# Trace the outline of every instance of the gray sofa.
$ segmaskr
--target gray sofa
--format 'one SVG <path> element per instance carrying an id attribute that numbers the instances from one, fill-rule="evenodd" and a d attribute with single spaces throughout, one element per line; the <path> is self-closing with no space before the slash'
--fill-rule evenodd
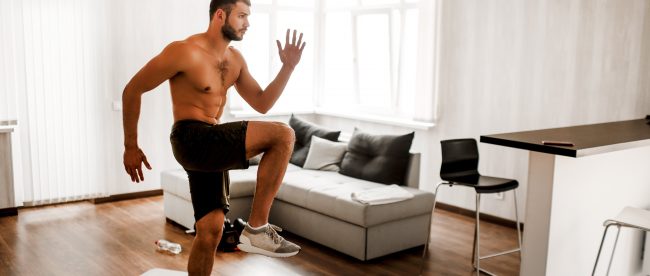
<path id="1" fill-rule="evenodd" d="M 408 187 L 403 187 L 415 196 L 411 199 L 383 205 L 365 205 L 351 199 L 351 193 L 385 185 L 347 176 L 334 172 L 303 169 L 290 163 L 280 189 L 273 204 L 269 221 L 288 231 L 361 260 L 368 260 L 406 249 L 426 244 L 433 205 L 433 193 L 418 189 L 420 154 L 411 154 L 407 176 Z M 193 227 L 194 221 L 187 176 L 182 169 L 162 171 L 162 186 L 164 194 L 164 210 L 167 218 L 190 229 Z M 255 188 L 257 165 L 245 170 L 230 171 L 231 186 L 230 191 L 231 209 L 227 216 L 231 220 L 238 217 L 248 219 Z"/>

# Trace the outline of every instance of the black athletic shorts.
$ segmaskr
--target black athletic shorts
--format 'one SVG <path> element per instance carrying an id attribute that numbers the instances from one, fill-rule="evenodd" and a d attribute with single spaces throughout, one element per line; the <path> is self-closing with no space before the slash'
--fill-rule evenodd
<path id="1" fill-rule="evenodd" d="M 204 216 L 215 209 L 222 209 L 226 214 L 229 210 L 229 179 L 228 170 L 248 168 L 249 164 L 246 158 L 245 141 L 248 122 L 244 121 L 227 123 L 214 125 L 199 121 L 191 120 L 182 120 L 173 124 L 170 139 L 174 156 L 187 173 L 189 181 L 191 197 L 194 210 L 194 215 L 197 222 Z"/>

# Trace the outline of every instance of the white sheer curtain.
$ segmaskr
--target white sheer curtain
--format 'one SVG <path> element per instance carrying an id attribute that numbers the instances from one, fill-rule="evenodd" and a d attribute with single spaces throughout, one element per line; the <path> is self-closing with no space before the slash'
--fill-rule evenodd
<path id="1" fill-rule="evenodd" d="M 418 54 L 415 96 L 413 119 L 419 121 L 432 122 L 437 119 L 438 83 L 439 44 L 438 40 L 441 15 L 440 11 L 441 7 L 441 0 L 427 0 L 417 2 L 420 14 L 419 18 L 418 41 Z"/>
<path id="2" fill-rule="evenodd" d="M 2 38 L 0 41 L 0 126 L 9 124 L 17 119 L 17 111 L 16 88 L 18 80 L 16 76 L 15 57 L 13 54 L 16 50 L 14 41 L 16 40 L 12 31 L 16 28 L 15 23 L 16 23 L 14 11 L 14 1 L 0 1 L 0 34 Z"/>
<path id="3" fill-rule="evenodd" d="M 101 0 L 2 0 L 0 6 L 1 10 L 3 71 L 0 76 L 1 90 L 0 96 L 2 113 L 18 118 L 17 134 L 21 142 L 20 154 L 21 170 L 13 173 L 20 175 L 24 204 L 36 205 L 69 201 L 102 196 L 106 194 L 106 157 L 104 127 L 108 110 L 106 96 L 106 75 L 107 33 L 105 1 Z"/>

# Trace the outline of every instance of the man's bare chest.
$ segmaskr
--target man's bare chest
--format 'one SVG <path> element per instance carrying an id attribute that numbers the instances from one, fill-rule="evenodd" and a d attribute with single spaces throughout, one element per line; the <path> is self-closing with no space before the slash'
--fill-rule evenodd
<path id="1" fill-rule="evenodd" d="M 240 69 L 237 65 L 232 63 L 227 58 L 222 61 L 210 60 L 206 60 L 191 67 L 181 73 L 182 78 L 179 78 L 179 81 L 183 81 L 199 90 L 209 93 L 220 91 L 224 92 L 235 83 L 239 75 Z"/>

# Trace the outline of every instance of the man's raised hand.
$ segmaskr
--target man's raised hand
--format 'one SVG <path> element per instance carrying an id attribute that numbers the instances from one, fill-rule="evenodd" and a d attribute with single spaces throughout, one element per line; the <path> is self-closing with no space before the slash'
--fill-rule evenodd
<path id="1" fill-rule="evenodd" d="M 302 42 L 303 33 L 302 32 L 296 42 L 296 38 L 297 30 L 294 30 L 292 38 L 290 43 L 290 29 L 287 29 L 286 34 L 285 46 L 283 50 L 280 40 L 276 40 L 280 58 L 283 64 L 289 66 L 293 69 L 299 62 L 304 48 L 307 42 Z"/>

